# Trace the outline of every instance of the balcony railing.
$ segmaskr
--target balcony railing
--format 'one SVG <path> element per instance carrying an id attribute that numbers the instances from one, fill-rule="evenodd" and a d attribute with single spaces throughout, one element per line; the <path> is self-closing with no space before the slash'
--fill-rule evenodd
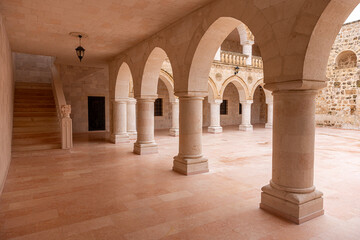
<path id="1" fill-rule="evenodd" d="M 242 54 L 233 52 L 221 51 L 220 60 L 220 61 L 224 63 L 231 64 L 239 66 L 246 66 L 246 63 L 247 55 Z"/>
<path id="2" fill-rule="evenodd" d="M 263 62 L 261 57 L 256 56 L 252 56 L 252 66 L 258 68 L 263 68 Z"/>
<path id="3" fill-rule="evenodd" d="M 241 67 L 246 67 L 246 61 L 248 56 L 240 53 L 224 51 L 221 51 L 220 56 L 220 62 L 227 64 L 230 64 L 235 65 Z M 263 68 L 263 62 L 261 57 L 256 56 L 252 56 L 252 62 L 251 67 L 259 68 Z"/>

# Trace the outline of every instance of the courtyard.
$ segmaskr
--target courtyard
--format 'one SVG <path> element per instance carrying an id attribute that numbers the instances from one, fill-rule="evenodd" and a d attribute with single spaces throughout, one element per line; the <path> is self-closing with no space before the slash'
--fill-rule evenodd
<path id="1" fill-rule="evenodd" d="M 101 239 L 131 240 L 162 239 L 217 239 L 221 240 L 242 239 L 360 239 L 360 202 L 356 200 L 360 197 L 360 131 L 323 128 L 316 128 L 315 161 L 315 186 L 324 193 L 324 204 L 325 214 L 299 226 L 270 214 L 259 208 L 261 189 L 271 178 L 272 130 L 254 125 L 254 132 L 241 132 L 235 127 L 224 127 L 224 132 L 220 134 L 203 133 L 203 154 L 209 161 L 209 173 L 185 176 L 172 171 L 173 158 L 178 152 L 178 138 L 168 136 L 168 130 L 155 130 L 155 138 L 160 154 L 142 155 L 133 154 L 133 143 L 112 144 L 107 141 L 107 133 L 97 133 L 75 134 L 74 139 L 74 148 L 70 150 L 55 149 L 51 150 L 13 153 L 11 164 L 0 202 L 0 239 L 34 239 L 38 240 Z"/>

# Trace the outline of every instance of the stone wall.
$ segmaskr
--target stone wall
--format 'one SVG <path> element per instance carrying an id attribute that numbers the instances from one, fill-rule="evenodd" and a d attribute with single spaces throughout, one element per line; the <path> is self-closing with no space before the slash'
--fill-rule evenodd
<path id="1" fill-rule="evenodd" d="M 86 67 L 66 65 L 60 65 L 60 76 L 63 83 L 63 87 L 64 93 L 67 103 L 71 105 L 72 109 L 71 117 L 73 121 L 73 133 L 88 132 L 88 96 L 105 96 L 105 109 L 106 131 L 109 131 L 110 116 L 109 113 L 109 83 L 108 68 L 104 67 Z"/>
<path id="2" fill-rule="evenodd" d="M 3 22 L 1 15 L 0 18 L 0 83 L 0 133 L 1 131 L 0 138 L 0 195 L 4 185 L 11 159 L 11 146 L 12 140 L 13 118 L 13 97 L 14 92 L 13 69 L 13 65 L 10 46 L 8 40 L 5 28 Z"/>
<path id="3" fill-rule="evenodd" d="M 24 82 L 47 83 L 51 83 L 52 81 L 51 64 L 52 66 L 52 57 L 46 56 L 28 54 L 20 53 L 14 53 L 14 78 L 16 82 Z"/>
<path id="4" fill-rule="evenodd" d="M 240 43 L 240 41 L 224 40 L 224 41 L 221 46 L 221 50 L 223 51 L 234 52 L 242 53 L 242 47 Z"/>
<path id="5" fill-rule="evenodd" d="M 171 128 L 171 125 L 172 121 L 171 116 L 172 112 L 171 111 L 171 106 L 172 108 L 169 98 L 169 92 L 167 88 L 163 82 L 159 78 L 158 85 L 158 90 L 157 95 L 158 93 L 158 98 L 161 98 L 163 102 L 163 116 L 155 116 L 154 120 L 155 128 L 156 129 L 167 129 Z"/>
<path id="6" fill-rule="evenodd" d="M 353 129 L 360 129 L 360 79 L 359 81 L 360 65 L 359 63 L 360 59 L 360 21 L 345 24 L 342 28 L 337 37 L 332 48 L 328 62 L 327 73 L 327 77 L 329 80 L 326 88 L 319 91 L 319 93 L 316 99 L 316 119 L 317 125 L 324 126 L 328 126 Z"/>
<path id="7" fill-rule="evenodd" d="M 267 111 L 267 107 L 266 103 L 264 90 L 259 87 L 261 86 L 258 86 L 254 92 L 253 103 L 251 107 L 251 124 L 256 124 L 260 123 L 265 124 L 267 119 L 267 115 L 266 117 Z"/>
<path id="8" fill-rule="evenodd" d="M 237 89 L 233 83 L 229 83 L 226 87 L 224 93 L 223 100 L 227 100 L 228 102 L 228 114 L 226 115 L 220 115 L 220 122 L 221 126 L 236 125 L 240 125 L 241 123 L 241 119 L 242 115 L 240 114 L 239 113 L 239 102 L 240 104 L 238 91 Z"/>

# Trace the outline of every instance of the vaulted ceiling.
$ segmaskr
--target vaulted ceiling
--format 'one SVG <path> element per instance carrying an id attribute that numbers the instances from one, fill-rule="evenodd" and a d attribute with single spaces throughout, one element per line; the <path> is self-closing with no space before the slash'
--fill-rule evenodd
<path id="1" fill-rule="evenodd" d="M 212 1 L 210 0 L 96 0 L 0 0 L 0 13 L 4 20 L 12 50 L 16 52 L 55 56 L 58 62 L 64 62 L 72 64 L 79 62 L 74 51 L 79 42 L 76 38 L 68 36 L 70 32 L 86 32 L 89 37 L 83 40 L 83 45 L 86 50 L 84 64 L 100 64 L 146 38 L 150 36 L 198 8 Z"/>

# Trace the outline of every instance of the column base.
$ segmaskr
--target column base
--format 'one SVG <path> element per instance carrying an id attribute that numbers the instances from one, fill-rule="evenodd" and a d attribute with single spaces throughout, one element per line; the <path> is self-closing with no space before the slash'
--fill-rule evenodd
<path id="1" fill-rule="evenodd" d="M 175 136 L 173 137 L 179 136 L 179 128 L 170 128 L 169 131 L 169 135 L 171 136 Z"/>
<path id="2" fill-rule="evenodd" d="M 211 126 L 209 127 L 208 128 L 208 132 L 211 133 L 215 134 L 217 133 L 221 133 L 223 130 L 221 126 Z"/>
<path id="3" fill-rule="evenodd" d="M 111 134 L 110 139 L 111 142 L 115 144 L 120 143 L 128 143 L 130 142 L 129 137 L 129 135 L 127 134 Z"/>
<path id="4" fill-rule="evenodd" d="M 129 138 L 131 140 L 136 140 L 137 138 L 137 132 L 135 131 L 133 132 L 128 132 Z"/>
<path id="5" fill-rule="evenodd" d="M 135 142 L 134 144 L 134 148 L 133 153 L 140 155 L 142 155 L 158 153 L 158 148 L 156 143 L 155 142 L 151 143 L 146 143 L 144 144 Z"/>
<path id="6" fill-rule="evenodd" d="M 316 190 L 312 192 L 308 193 L 293 193 L 280 190 L 274 188 L 269 185 L 267 185 L 262 188 L 260 208 L 273 214 L 284 218 L 293 222 L 297 224 L 301 224 L 312 219 L 324 214 L 322 193 Z"/>
<path id="7" fill-rule="evenodd" d="M 173 171 L 186 175 L 190 175 L 202 173 L 209 172 L 208 165 L 208 160 L 202 156 L 198 157 L 189 157 L 179 156 L 179 155 L 174 157 L 173 166 Z"/>
<path id="8" fill-rule="evenodd" d="M 265 128 L 270 129 L 272 129 L 273 125 L 270 123 L 266 123 L 265 126 Z"/>
<path id="9" fill-rule="evenodd" d="M 240 125 L 239 128 L 240 131 L 253 131 L 253 127 L 250 123 L 250 125 Z"/>

